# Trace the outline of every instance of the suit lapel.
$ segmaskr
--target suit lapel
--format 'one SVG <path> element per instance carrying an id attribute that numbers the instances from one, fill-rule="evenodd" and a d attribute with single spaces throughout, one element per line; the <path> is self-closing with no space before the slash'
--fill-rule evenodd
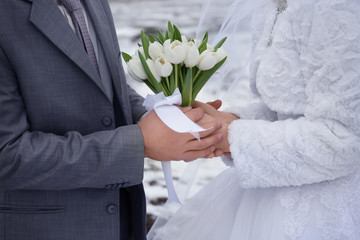
<path id="1" fill-rule="evenodd" d="M 111 35 L 110 25 L 101 2 L 98 0 L 88 0 L 83 3 L 87 5 L 88 13 L 92 20 L 95 30 L 97 34 L 98 41 L 99 41 L 104 52 L 104 54 L 108 64 L 115 90 L 121 90 L 119 67 L 119 61 L 117 53 L 115 50 L 117 49 L 113 40 L 112 33 Z"/>
<path id="2" fill-rule="evenodd" d="M 30 20 L 48 39 L 66 55 L 87 74 L 92 81 L 100 88 L 105 95 L 107 95 L 100 78 L 98 74 L 92 65 L 85 51 L 83 50 L 84 48 L 60 11 L 56 5 L 53 0 L 32 0 L 33 4 L 32 5 Z"/>
<path id="3" fill-rule="evenodd" d="M 109 68 L 114 88 L 114 94 L 119 100 L 127 125 L 132 123 L 130 108 L 128 100 L 127 89 L 126 81 L 124 75 L 122 78 L 119 60 L 117 42 L 115 42 L 110 28 L 111 24 L 110 24 L 105 11 L 103 4 L 100 0 L 87 0 L 83 2 L 87 5 L 88 13 L 91 18 L 97 34 L 97 37 L 103 49 Z M 127 107 L 123 106 L 127 105 Z"/>

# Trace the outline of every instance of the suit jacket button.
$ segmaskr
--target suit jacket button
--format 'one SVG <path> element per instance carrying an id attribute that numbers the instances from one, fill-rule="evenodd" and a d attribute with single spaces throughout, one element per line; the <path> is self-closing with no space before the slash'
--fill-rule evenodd
<path id="1" fill-rule="evenodd" d="M 118 207 L 114 204 L 109 204 L 106 208 L 107 213 L 109 214 L 113 214 L 117 213 L 118 209 Z"/>
<path id="2" fill-rule="evenodd" d="M 108 116 L 103 116 L 101 121 L 102 125 L 106 127 L 110 127 L 111 126 L 113 122 L 112 118 Z"/>

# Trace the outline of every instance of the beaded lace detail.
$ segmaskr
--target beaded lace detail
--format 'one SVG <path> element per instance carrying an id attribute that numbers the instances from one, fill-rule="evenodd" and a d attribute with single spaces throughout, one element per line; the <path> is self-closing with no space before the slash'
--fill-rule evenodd
<path id="1" fill-rule="evenodd" d="M 288 0 L 279 0 L 278 3 L 278 12 L 281 13 L 285 10 L 286 10 L 287 6 L 288 6 L 287 1 Z"/>

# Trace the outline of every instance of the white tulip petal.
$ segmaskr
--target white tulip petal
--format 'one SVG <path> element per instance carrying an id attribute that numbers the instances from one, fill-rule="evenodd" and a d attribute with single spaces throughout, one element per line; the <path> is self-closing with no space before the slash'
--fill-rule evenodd
<path id="1" fill-rule="evenodd" d="M 165 55 L 166 57 L 171 63 L 178 64 L 184 61 L 184 60 L 186 56 L 186 49 L 185 44 L 177 40 L 174 40 L 169 46 L 165 46 L 165 44 L 164 43 Z"/>
<path id="2" fill-rule="evenodd" d="M 140 60 L 132 58 L 127 64 L 128 66 L 128 71 L 131 76 L 136 80 L 141 81 L 148 78 L 147 77 L 145 70 L 144 70 Z"/>
<path id="3" fill-rule="evenodd" d="M 217 56 L 217 61 L 219 62 L 224 59 L 228 55 L 226 50 L 223 48 L 219 48 L 215 53 L 216 58 Z"/>
<path id="4" fill-rule="evenodd" d="M 205 58 L 199 63 L 199 69 L 203 71 L 210 70 L 212 68 L 216 65 L 217 61 L 216 57 L 212 56 Z"/>
<path id="5" fill-rule="evenodd" d="M 173 67 L 169 61 L 166 58 L 162 57 L 161 58 L 157 58 L 155 61 L 155 66 L 158 74 L 162 77 L 168 77 L 172 73 Z"/>
<path id="6" fill-rule="evenodd" d="M 195 46 L 198 47 L 200 46 L 202 42 L 200 40 L 196 39 L 194 41 Z"/>
<path id="7" fill-rule="evenodd" d="M 139 60 L 140 62 L 139 51 L 145 58 L 145 55 L 143 47 L 139 47 L 139 48 L 132 57 L 133 60 Z"/>
<path id="8" fill-rule="evenodd" d="M 210 51 L 208 50 L 203 51 L 200 55 L 199 60 L 200 62 L 206 55 L 210 53 Z"/>
<path id="9" fill-rule="evenodd" d="M 155 43 L 150 43 L 149 48 L 149 54 L 152 59 L 155 60 L 155 59 L 164 55 L 164 47 L 158 42 L 153 42 Z"/>
<path id="10" fill-rule="evenodd" d="M 205 50 L 202 54 L 201 52 L 200 59 L 198 65 L 197 65 L 200 70 L 205 71 L 210 69 L 214 67 L 216 64 L 218 62 L 214 52 L 212 52 L 209 50 Z"/>
<path id="11" fill-rule="evenodd" d="M 198 48 L 193 44 L 189 44 L 187 48 L 187 53 L 184 62 L 187 67 L 191 68 L 198 64 L 199 63 L 200 55 Z"/>
<path id="12" fill-rule="evenodd" d="M 187 37 L 183 35 L 181 36 L 181 40 L 183 43 L 187 43 L 188 41 Z"/>
<path id="13" fill-rule="evenodd" d="M 165 41 L 163 45 L 165 47 L 169 47 L 171 43 L 171 41 L 172 40 L 169 39 L 165 40 Z"/>
<path id="14" fill-rule="evenodd" d="M 128 72 L 131 78 L 136 81 L 141 82 L 143 82 L 143 79 L 139 78 L 130 68 L 128 68 Z"/>
<path id="15" fill-rule="evenodd" d="M 145 53 L 143 47 L 139 47 L 138 52 L 139 50 L 141 54 L 145 57 Z M 138 56 L 138 53 L 137 54 Z"/>
<path id="16" fill-rule="evenodd" d="M 170 62 L 166 62 L 163 66 L 161 73 L 162 78 L 163 77 L 167 77 L 170 76 L 173 70 L 173 67 L 171 63 Z"/>
<path id="17" fill-rule="evenodd" d="M 139 52 L 137 52 L 133 55 L 131 60 L 140 60 L 138 53 Z"/>
<path id="18" fill-rule="evenodd" d="M 155 62 L 153 60 L 149 59 L 147 59 L 146 62 L 151 72 L 157 81 L 160 82 L 161 80 L 161 78 L 157 71 L 155 66 Z"/>

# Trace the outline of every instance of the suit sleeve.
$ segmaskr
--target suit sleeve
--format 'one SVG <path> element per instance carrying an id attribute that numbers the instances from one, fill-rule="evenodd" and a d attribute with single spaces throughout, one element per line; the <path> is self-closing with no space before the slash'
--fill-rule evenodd
<path id="1" fill-rule="evenodd" d="M 128 88 L 129 97 L 131 106 L 132 115 L 134 123 L 137 123 L 146 112 L 146 110 L 143 106 L 144 98 L 137 93 L 136 93 L 134 89 L 133 89 L 129 86 L 127 86 Z"/>
<path id="2" fill-rule="evenodd" d="M 30 131 L 26 113 L 26 106 L 23 101 L 19 90 L 15 73 L 0 47 L 0 180 L 0 188 L 7 189 L 27 189 L 60 190 L 80 188 L 104 188 L 108 185 L 121 184 L 121 186 L 129 186 L 141 183 L 143 175 L 144 148 L 142 134 L 138 125 L 131 125 L 118 128 L 114 130 L 98 132 L 87 135 L 82 135 L 77 132 L 69 132 L 62 136 L 49 133 Z"/>

